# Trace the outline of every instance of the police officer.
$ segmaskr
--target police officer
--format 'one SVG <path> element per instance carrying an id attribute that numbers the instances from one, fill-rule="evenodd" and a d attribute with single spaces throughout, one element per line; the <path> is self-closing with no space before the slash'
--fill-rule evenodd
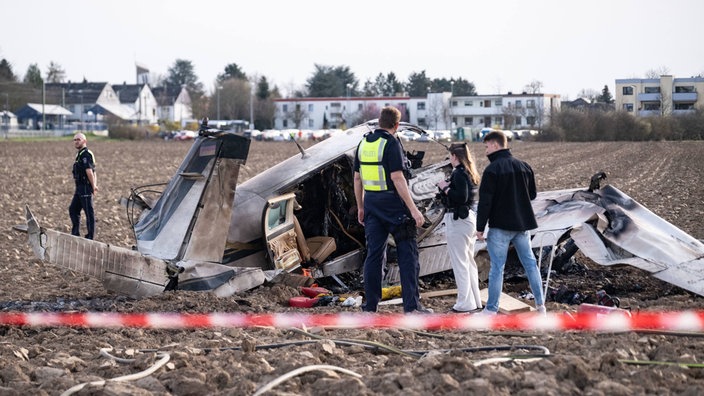
<path id="1" fill-rule="evenodd" d="M 95 227 L 95 219 L 93 205 L 93 195 L 98 192 L 97 177 L 95 171 L 95 159 L 93 154 L 87 147 L 87 140 L 85 135 L 81 133 L 74 134 L 73 142 L 75 147 L 78 151 L 73 166 L 73 176 L 76 186 L 74 195 L 69 208 L 69 213 L 72 224 L 72 229 L 71 234 L 75 236 L 80 236 L 80 221 L 81 209 L 85 212 L 86 217 L 87 231 L 85 238 L 90 239 L 94 239 Z"/>
<path id="2" fill-rule="evenodd" d="M 354 186 L 359 221 L 365 228 L 367 254 L 363 268 L 365 299 L 362 310 L 368 312 L 376 312 L 381 296 L 383 270 L 386 260 L 387 239 L 389 234 L 393 235 L 396 244 L 401 281 L 403 308 L 405 313 L 428 313 L 433 311 L 422 307 L 419 301 L 418 278 L 419 272 L 418 249 L 416 239 L 416 227 L 423 224 L 423 216 L 415 205 L 409 191 L 405 174 L 408 170 L 408 165 L 402 146 L 395 136 L 401 117 L 400 111 L 393 107 L 383 107 L 378 122 L 379 128 L 364 137 L 357 148 L 354 167 Z"/>

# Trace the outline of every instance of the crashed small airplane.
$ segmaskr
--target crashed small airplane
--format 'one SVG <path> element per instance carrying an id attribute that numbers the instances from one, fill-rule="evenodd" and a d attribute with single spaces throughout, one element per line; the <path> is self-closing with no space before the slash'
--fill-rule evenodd
<path id="1" fill-rule="evenodd" d="M 356 147 L 364 134 L 375 129 L 376 121 L 370 121 L 316 144 L 294 156 L 238 185 L 239 168 L 246 162 L 251 140 L 234 133 L 202 128 L 176 173 L 166 185 L 136 187 L 125 200 L 137 245 L 132 249 L 118 247 L 40 227 L 30 208 L 26 207 L 27 232 L 30 244 L 37 258 L 100 278 L 108 290 L 137 298 L 172 290 L 210 291 L 219 296 L 227 296 L 256 287 L 280 273 L 299 272 L 305 267 L 313 278 L 330 278 L 345 286 L 337 275 L 361 270 L 365 252 L 364 228 L 357 223 L 353 184 L 353 161 Z M 700 295 L 704 295 L 704 244 L 648 210 L 613 186 L 598 186 L 607 175 L 596 174 L 588 188 L 540 192 L 533 203 L 539 227 L 533 231 L 533 246 L 536 250 L 552 248 L 550 262 L 564 262 L 579 249 L 589 258 L 601 265 L 627 264 L 645 270 L 660 279 Z M 418 231 L 421 276 L 451 269 L 445 240 L 444 209 L 436 196 L 436 183 L 448 177 L 452 169 L 449 160 L 422 166 L 423 152 L 408 153 L 413 168 L 409 186 L 412 197 L 427 220 Z M 481 268 L 489 268 L 485 243 L 477 243 L 474 250 Z M 391 253 L 385 279 L 390 283 L 398 282 L 398 268 Z M 399 129 L 426 134 L 422 128 L 403 122 Z"/>

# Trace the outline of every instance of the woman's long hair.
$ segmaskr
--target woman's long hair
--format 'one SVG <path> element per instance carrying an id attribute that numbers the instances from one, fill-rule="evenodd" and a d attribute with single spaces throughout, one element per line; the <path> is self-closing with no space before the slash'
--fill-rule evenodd
<path id="1" fill-rule="evenodd" d="M 470 179 L 475 185 L 479 185 L 480 181 L 480 176 L 477 170 L 467 143 L 452 143 L 449 148 L 449 152 L 457 157 L 461 164 L 463 164 L 466 172 L 470 178 Z"/>

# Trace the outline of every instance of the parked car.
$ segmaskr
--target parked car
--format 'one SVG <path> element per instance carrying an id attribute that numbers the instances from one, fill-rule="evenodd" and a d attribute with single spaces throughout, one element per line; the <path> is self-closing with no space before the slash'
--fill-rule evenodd
<path id="1" fill-rule="evenodd" d="M 421 135 L 417 132 L 411 131 L 405 130 L 407 131 L 402 131 L 397 134 L 400 139 L 404 141 L 415 141 L 419 139 Z"/>

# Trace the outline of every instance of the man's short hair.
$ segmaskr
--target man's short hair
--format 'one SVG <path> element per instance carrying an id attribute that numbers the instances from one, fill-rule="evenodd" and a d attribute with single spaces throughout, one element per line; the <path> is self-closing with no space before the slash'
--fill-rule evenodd
<path id="1" fill-rule="evenodd" d="M 401 117 L 401 112 L 397 108 L 390 106 L 382 108 L 379 118 L 379 127 L 381 128 L 388 129 L 392 128 L 400 121 Z"/>
<path id="2" fill-rule="evenodd" d="M 493 141 L 497 143 L 502 147 L 507 147 L 507 141 L 508 141 L 506 136 L 503 132 L 499 131 L 491 131 L 483 138 L 483 142 L 487 143 L 485 142 Z"/>

